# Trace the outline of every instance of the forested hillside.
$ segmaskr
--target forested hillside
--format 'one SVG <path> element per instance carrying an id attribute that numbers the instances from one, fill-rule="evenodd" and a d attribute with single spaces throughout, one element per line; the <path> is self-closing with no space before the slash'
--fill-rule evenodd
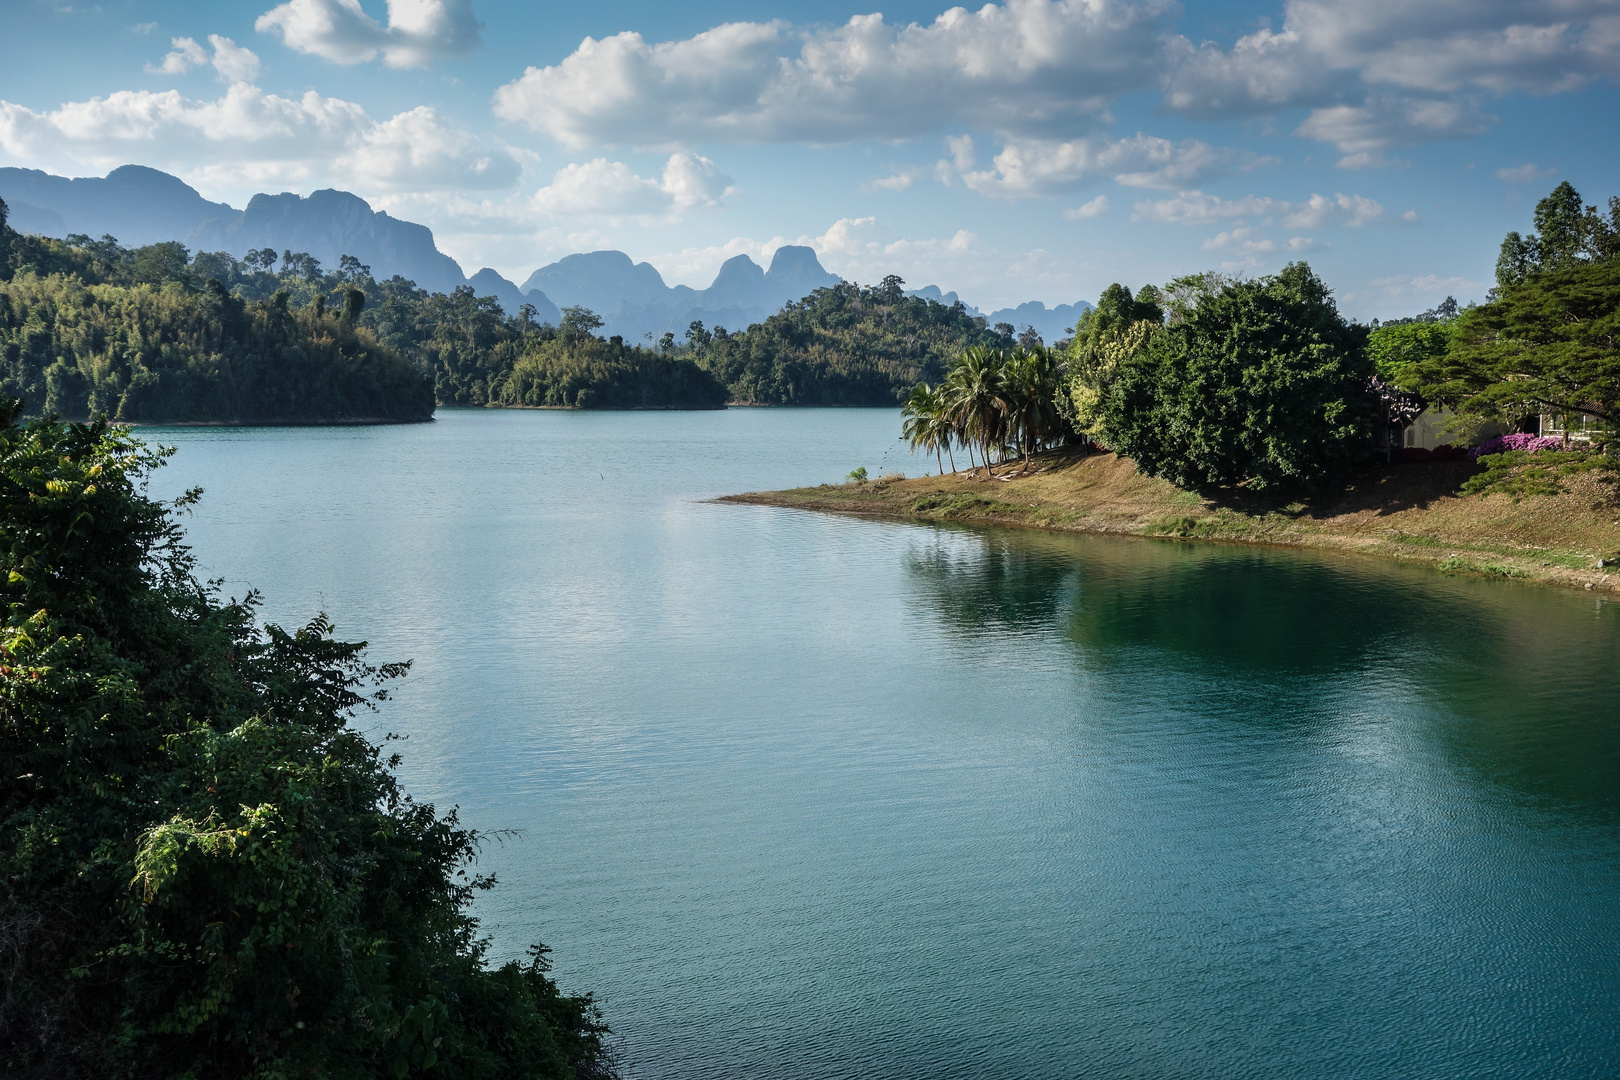
<path id="1" fill-rule="evenodd" d="M 914 383 L 939 381 L 957 353 L 973 345 L 998 346 L 1010 343 L 1010 328 L 1000 334 L 968 314 L 961 303 L 947 306 L 930 299 L 904 296 L 901 278 L 890 276 L 875 288 L 847 282 L 816 290 L 800 301 L 788 303 L 777 313 L 737 334 L 693 324 L 682 350 L 724 383 L 733 402 L 778 405 L 895 405 L 905 400 Z"/>
<path id="2" fill-rule="evenodd" d="M 434 408 L 431 381 L 357 323 L 365 295 L 350 288 L 335 308 L 321 296 L 301 304 L 280 287 L 259 300 L 232 293 L 177 244 L 161 244 L 131 251 L 109 241 L 59 241 L 15 234 L 0 221 L 0 395 L 19 398 L 29 414 L 54 412 L 71 419 L 100 416 L 127 422 L 303 422 L 427 420 Z"/>
<path id="3" fill-rule="evenodd" d="M 429 419 L 435 405 L 619 408 L 711 408 L 725 405 L 726 389 L 690 358 L 594 336 L 602 321 L 587 311 L 572 308 L 559 326 L 537 323 L 529 307 L 508 318 L 493 297 L 477 297 L 469 286 L 433 294 L 400 277 L 378 283 L 365 265 L 347 255 L 331 270 L 304 252 L 253 251 L 241 260 L 216 252 L 191 253 L 178 242 L 127 249 L 111 238 L 22 236 L 0 224 L 0 392 L 22 398 L 29 413 L 55 412 L 69 418 L 100 416 L 127 422 L 324 422 Z"/>

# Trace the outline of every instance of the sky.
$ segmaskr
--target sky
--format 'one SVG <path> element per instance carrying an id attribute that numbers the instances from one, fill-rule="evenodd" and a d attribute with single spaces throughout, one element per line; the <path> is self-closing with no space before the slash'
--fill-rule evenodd
<path id="1" fill-rule="evenodd" d="M 1345 314 L 1362 320 L 1418 313 L 1451 294 L 1464 302 L 1484 299 L 1503 234 L 1529 228 L 1534 202 L 1566 178 L 1593 204 L 1620 192 L 1620 0 L 1253 0 L 1179 5 L 1169 0 L 1009 0 L 972 9 L 906 0 L 875 8 L 858 2 L 423 0 L 0 0 L 8 63 L 0 68 L 0 163 L 87 177 L 130 162 L 174 172 L 208 197 L 242 207 L 254 193 L 348 189 L 395 216 L 424 223 L 469 273 L 488 265 L 516 281 L 568 253 L 614 247 L 655 265 L 669 282 L 705 287 L 725 258 L 744 252 L 763 262 L 782 243 L 811 244 L 829 270 L 865 283 L 898 273 L 912 288 L 934 283 L 985 309 L 1031 300 L 1071 304 L 1119 280 L 1132 288 L 1211 268 L 1258 276 L 1304 258 L 1330 283 Z"/>

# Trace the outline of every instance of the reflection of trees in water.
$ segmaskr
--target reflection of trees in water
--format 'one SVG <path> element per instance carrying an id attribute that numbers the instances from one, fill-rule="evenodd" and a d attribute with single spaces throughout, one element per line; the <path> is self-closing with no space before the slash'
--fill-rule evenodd
<path id="1" fill-rule="evenodd" d="M 930 543 L 920 545 L 905 555 L 906 575 L 930 605 L 955 630 L 976 636 L 1052 629 L 1057 623 L 1058 613 L 1072 594 L 1079 569 L 1071 553 L 1055 553 L 1020 536 L 997 532 L 972 532 L 939 528 Z"/>
<path id="2" fill-rule="evenodd" d="M 1452 579 L 1379 562 L 1216 545 L 1012 533 L 942 531 L 907 558 L 907 573 L 930 609 L 974 639 L 1052 628 L 1077 645 L 1076 664 L 1101 681 L 1095 688 L 1126 700 L 1148 698 L 1264 726 L 1308 724 L 1314 729 L 1346 708 L 1386 714 L 1354 721 L 1381 723 L 1393 747 L 1433 748 L 1527 797 L 1620 809 L 1620 604 L 1541 587 Z"/>

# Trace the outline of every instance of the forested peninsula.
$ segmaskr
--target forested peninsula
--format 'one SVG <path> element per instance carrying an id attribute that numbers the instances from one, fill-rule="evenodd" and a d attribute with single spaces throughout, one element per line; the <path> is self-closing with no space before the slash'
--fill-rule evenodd
<path id="1" fill-rule="evenodd" d="M 1492 293 L 1483 304 L 1460 308 L 1453 299 L 1411 318 L 1367 326 L 1343 318 L 1326 284 L 1304 262 L 1255 280 L 1204 272 L 1136 290 L 1113 284 L 1061 346 L 970 347 L 958 353 L 940 381 L 915 385 L 904 407 L 903 437 L 936 460 L 938 477 L 873 477 L 859 466 L 845 485 L 735 496 L 738 501 L 926 520 L 994 523 L 1060 530 L 1204 538 L 1361 551 L 1431 563 L 1448 572 L 1547 580 L 1610 590 L 1620 586 L 1620 459 L 1620 196 L 1600 211 L 1565 182 L 1536 205 L 1534 232 L 1504 238 Z"/>

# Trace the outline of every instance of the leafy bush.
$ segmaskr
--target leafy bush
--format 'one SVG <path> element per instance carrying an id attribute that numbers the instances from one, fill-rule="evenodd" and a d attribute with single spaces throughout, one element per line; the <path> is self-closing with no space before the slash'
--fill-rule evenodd
<path id="1" fill-rule="evenodd" d="M 602 1022 L 590 998 L 563 996 L 545 973 L 544 951 L 491 971 L 467 902 L 492 879 L 469 875 L 479 837 L 401 791 L 387 758 L 346 721 L 407 665 L 366 663 L 363 644 L 336 641 L 323 617 L 294 632 L 255 624 L 255 598 L 226 602 L 197 580 L 172 509 L 142 496 L 143 481 L 164 456 L 113 428 L 45 422 L 15 427 L 16 402 L 0 418 L 0 586 L 7 613 L 0 646 L 0 952 L 0 1046 L 8 1075 L 31 1078 L 126 1077 L 586 1077 L 606 1075 Z"/>

